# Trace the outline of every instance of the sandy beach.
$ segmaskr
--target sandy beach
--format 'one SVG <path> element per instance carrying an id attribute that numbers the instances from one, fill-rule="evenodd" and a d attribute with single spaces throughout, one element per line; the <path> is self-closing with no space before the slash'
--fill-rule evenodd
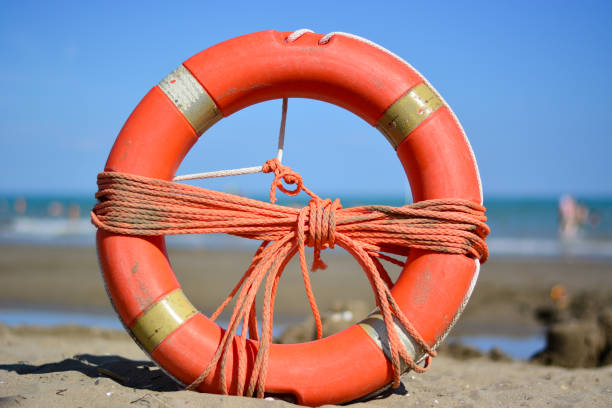
<path id="1" fill-rule="evenodd" d="M 582 292 L 608 294 L 612 285 L 612 263 L 606 262 L 571 260 L 496 259 L 492 257 L 482 268 L 476 288 L 464 313 L 453 333 L 492 333 L 521 335 L 532 333 L 540 328 L 533 316 L 533 309 L 548 302 L 551 287 L 561 283 L 571 296 Z M 0 306 L 48 307 L 72 310 L 112 311 L 100 273 L 95 249 L 87 247 L 68 248 L 54 247 L 0 246 Z M 250 263 L 252 253 L 247 251 L 169 249 L 169 255 L 174 270 L 190 301 L 204 313 L 212 313 L 225 297 Z M 328 310 L 336 301 L 360 299 L 373 306 L 371 289 L 361 269 L 351 257 L 343 253 L 326 251 L 322 256 L 329 266 L 327 270 L 314 272 L 312 276 L 313 289 L 321 310 Z M 276 303 L 276 318 L 280 323 L 300 321 L 310 313 L 297 263 L 295 258 L 288 266 L 280 282 Z M 399 273 L 399 269 L 390 268 L 390 272 Z"/>
<path id="2" fill-rule="evenodd" d="M 157 368 L 124 332 L 69 326 L 47 328 L 0 326 L 0 406 L 131 406 L 165 407 L 170 406 L 292 406 L 284 401 L 268 401 L 184 392 L 169 378 Z M 612 399 L 612 367 L 570 369 L 484 356 L 466 359 L 448 350 L 435 360 L 431 370 L 422 375 L 404 374 L 402 388 L 365 404 L 369 406 L 453 406 L 478 407 L 499 406 L 568 407 L 572 406 L 607 407 Z M 549 293 L 552 285 L 563 285 L 571 297 L 586 293 L 595 296 L 607 296 L 612 286 L 612 263 L 569 260 L 508 260 L 493 258 L 483 266 L 480 279 L 470 303 L 452 335 L 483 334 L 513 336 L 529 335 L 543 330 L 534 315 L 536 309 L 550 303 Z M 91 248 L 73 248 L 6 246 L 0 248 L 0 298 L 2 307 L 30 307 L 102 312 L 111 310 L 99 272 L 95 250 Z M 211 313 L 250 262 L 249 252 L 170 250 L 170 257 L 178 277 L 191 301 L 205 313 Z M 322 310 L 330 309 L 336 301 L 359 299 L 372 303 L 369 285 L 353 260 L 340 253 L 325 253 L 324 257 L 330 268 L 313 274 L 313 286 Z M 296 264 L 292 262 L 281 281 L 277 305 L 278 320 L 285 323 L 297 322 L 308 316 L 308 308 Z"/>

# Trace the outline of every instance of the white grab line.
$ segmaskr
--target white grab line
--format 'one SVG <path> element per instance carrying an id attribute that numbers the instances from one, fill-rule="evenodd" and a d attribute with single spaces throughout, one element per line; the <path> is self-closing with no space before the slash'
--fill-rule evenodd
<path id="1" fill-rule="evenodd" d="M 181 181 L 199 179 L 213 178 L 249 174 L 253 174 L 258 173 L 262 171 L 262 166 L 256 166 L 254 167 L 241 168 L 235 169 L 214 171 L 201 173 L 197 173 L 178 176 L 173 179 L 173 181 Z"/>
<path id="2" fill-rule="evenodd" d="M 288 105 L 288 98 L 283 98 L 282 105 L 282 112 L 281 121 L 278 140 L 277 149 L 278 149 L 277 156 L 278 161 L 282 163 L 285 136 L 286 120 Z"/>
<path id="3" fill-rule="evenodd" d="M 253 167 L 249 167 L 234 169 L 213 171 L 209 172 L 197 173 L 182 175 L 174 177 L 172 181 L 180 181 L 224 177 L 248 174 L 255 174 L 262 171 L 263 166 L 255 166 Z M 278 147 L 277 158 L 281 163 L 283 156 L 287 113 L 288 105 L 288 98 L 283 98 L 282 103 L 282 114 L 278 140 Z"/>
<path id="4" fill-rule="evenodd" d="M 187 174 L 174 177 L 172 181 L 181 181 L 224 177 L 248 174 L 255 174 L 262 171 L 263 166 L 256 166 L 252 167 L 249 167 L 198 173 Z M 278 141 L 277 159 L 281 162 L 283 157 L 286 124 L 286 120 L 288 105 L 288 98 L 283 98 L 282 103 L 282 113 Z M 309 29 L 300 29 L 293 32 L 287 39 L 288 43 L 294 41 L 306 33 L 312 33 L 313 31 Z"/>

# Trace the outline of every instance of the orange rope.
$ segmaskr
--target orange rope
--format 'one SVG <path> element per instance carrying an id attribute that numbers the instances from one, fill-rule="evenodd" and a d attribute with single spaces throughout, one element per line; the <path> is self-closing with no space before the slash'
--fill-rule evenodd
<path id="1" fill-rule="evenodd" d="M 274 204 L 276 187 L 291 196 L 303 191 L 312 197 L 308 205 L 300 209 L 276 205 L 231 194 L 145 177 L 115 172 L 103 172 L 98 175 L 97 203 L 91 213 L 92 221 L 95 226 L 111 233 L 133 235 L 159 235 L 201 233 L 224 233 L 263 241 L 245 274 L 210 319 L 215 320 L 232 299 L 236 300 L 230 320 L 215 354 L 204 371 L 188 388 L 195 389 L 220 365 L 219 387 L 222 393 L 228 393 L 225 366 L 235 341 L 238 349 L 238 395 L 263 397 L 273 325 L 273 309 L 278 282 L 287 263 L 297 253 L 309 303 L 315 320 L 318 339 L 322 336 L 321 318 L 311 286 L 305 252 L 306 245 L 314 248 L 314 258 L 311 270 L 327 268 L 320 256 L 322 250 L 338 245 L 353 255 L 362 267 L 373 289 L 377 305 L 383 316 L 388 336 L 394 374 L 393 387 L 400 386 L 401 359 L 414 371 L 423 372 L 436 354 L 415 329 L 390 295 L 393 284 L 379 258 L 402 266 L 405 262 L 388 255 L 407 256 L 410 248 L 414 248 L 453 254 L 463 254 L 485 262 L 489 254 L 484 239 L 489 232 L 484 207 L 468 200 L 452 199 L 428 200 L 401 207 L 374 205 L 342 209 L 339 200 L 321 199 L 303 185 L 301 176 L 274 159 L 264 163 L 263 171 L 276 174 L 270 192 L 270 200 Z M 412 360 L 394 328 L 394 316 L 427 355 L 426 367 L 419 366 Z M 260 342 L 247 386 L 246 332 L 250 338 Z M 256 293 L 265 279 L 261 333 L 257 327 L 255 305 Z M 297 186 L 289 191 L 283 182 Z M 241 323 L 242 327 L 239 337 L 235 334 Z"/>

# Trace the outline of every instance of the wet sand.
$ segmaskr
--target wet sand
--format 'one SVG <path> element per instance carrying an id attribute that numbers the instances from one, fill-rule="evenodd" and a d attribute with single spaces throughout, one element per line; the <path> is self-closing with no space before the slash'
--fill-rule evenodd
<path id="1" fill-rule="evenodd" d="M 517 260 L 497 259 L 493 256 L 481 269 L 480 277 L 470 301 L 453 334 L 475 334 L 479 333 L 513 335 L 526 335 L 538 330 L 539 326 L 533 316 L 534 307 L 547 303 L 551 287 L 557 284 L 564 285 L 570 295 L 585 292 L 609 293 L 612 287 L 612 263 L 571 260 Z M 13 246 L 0 246 L 0 306 L 48 307 L 72 310 L 112 311 L 101 277 L 94 248 L 68 248 Z M 252 254 L 247 251 L 174 250 L 169 254 L 174 270 L 189 299 L 204 313 L 210 313 L 218 306 L 240 277 L 249 264 Z M 326 251 L 322 256 L 329 265 L 328 269 L 312 273 L 313 289 L 321 310 L 328 310 L 336 300 L 362 299 L 373 305 L 372 292 L 365 276 L 354 260 L 346 254 Z M 295 258 L 288 266 L 280 282 L 276 303 L 276 317 L 278 322 L 295 322 L 308 315 L 309 309 L 297 263 Z M 390 271 L 399 274 L 399 268 Z"/>
<path id="2" fill-rule="evenodd" d="M 183 392 L 151 362 L 125 333 L 75 327 L 39 328 L 9 328 L 0 326 L 0 407 L 9 406 L 213 406 L 290 406 L 285 402 L 274 402 Z M 612 367 L 570 370 L 557 367 L 546 367 L 524 362 L 494 361 L 485 357 L 463 360 L 452 358 L 447 352 L 435 360 L 432 369 L 424 375 L 404 375 L 402 389 L 366 404 L 396 407 L 405 406 L 560 406 L 579 406 L 608 407 L 612 398 Z M 533 317 L 535 308 L 548 303 L 550 288 L 557 283 L 565 286 L 569 294 L 588 293 L 609 293 L 612 286 L 612 264 L 570 260 L 502 260 L 494 258 L 483 266 L 480 279 L 471 301 L 453 334 L 526 335 L 542 329 Z M 94 248 L 69 248 L 6 246 L 0 248 L 0 306 L 47 307 L 81 310 L 112 311 L 101 280 Z M 212 311 L 239 278 L 249 262 L 251 254 L 247 252 L 171 250 L 170 258 L 179 279 L 191 301 L 205 313 Z M 326 310 L 338 299 L 363 299 L 372 303 L 369 285 L 354 261 L 345 255 L 324 253 L 324 258 L 330 268 L 313 274 L 313 285 L 321 310 Z M 296 264 L 292 263 L 281 281 L 277 305 L 279 319 L 286 322 L 297 321 L 307 316 L 308 307 Z"/>

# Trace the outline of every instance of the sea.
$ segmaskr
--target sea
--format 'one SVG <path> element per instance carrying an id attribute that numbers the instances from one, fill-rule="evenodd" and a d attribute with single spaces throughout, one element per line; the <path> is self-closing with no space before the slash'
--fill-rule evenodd
<path id="1" fill-rule="evenodd" d="M 549 258 L 574 258 L 612 261 L 612 197 L 598 198 L 586 198 L 576 197 L 578 203 L 588 209 L 588 219 L 571 239 L 561 238 L 559 232 L 558 197 L 540 198 L 493 197 L 484 199 L 491 233 L 487 240 L 492 258 L 542 257 Z M 95 229 L 90 221 L 90 211 L 96 201 L 93 197 L 85 195 L 0 195 L 0 244 L 68 246 L 93 246 L 95 242 Z M 223 234 L 166 237 L 168 246 L 180 248 L 233 249 L 254 249 L 257 243 L 224 235 Z M 372 204 L 399 206 L 406 204 L 404 197 L 355 195 L 341 198 L 344 207 Z M 293 198 L 284 198 L 279 204 L 301 206 L 307 203 Z M 255 197 L 265 201 L 267 197 Z"/>

